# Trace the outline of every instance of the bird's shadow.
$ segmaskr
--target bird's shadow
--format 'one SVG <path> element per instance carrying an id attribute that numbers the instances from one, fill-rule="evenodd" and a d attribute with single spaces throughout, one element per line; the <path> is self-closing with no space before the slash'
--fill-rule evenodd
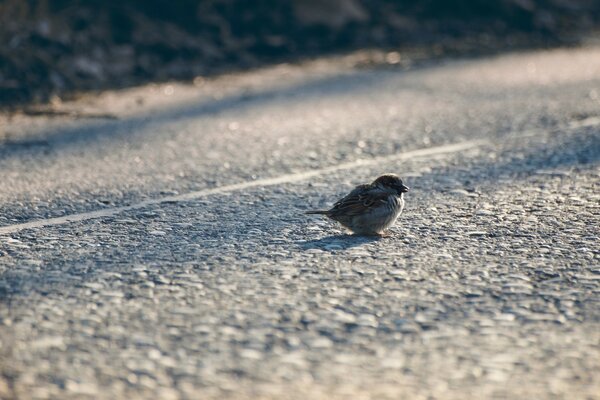
<path id="1" fill-rule="evenodd" d="M 318 249 L 332 252 L 338 250 L 344 250 L 370 243 L 377 242 L 383 238 L 379 236 L 364 236 L 348 234 L 339 234 L 323 237 L 323 238 L 306 241 L 299 243 L 300 247 L 305 250 L 312 249 Z"/>

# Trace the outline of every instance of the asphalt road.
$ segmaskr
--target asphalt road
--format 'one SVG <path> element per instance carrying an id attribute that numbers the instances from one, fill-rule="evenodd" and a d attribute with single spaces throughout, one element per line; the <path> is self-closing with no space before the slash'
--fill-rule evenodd
<path id="1" fill-rule="evenodd" d="M 160 85 L 104 94 L 63 105 L 73 116 L 0 116 L 0 398 L 314 399 L 459 399 L 474 398 L 599 399 L 600 383 L 600 48 L 525 52 L 467 60 L 438 61 L 411 66 L 405 58 L 397 65 L 358 68 L 350 57 L 317 61 L 300 66 L 280 66 L 188 85 Z M 404 213 L 389 238 L 378 239 L 349 236 L 334 224 L 302 212 L 331 204 L 355 185 L 385 172 L 399 173 L 411 188 Z"/>

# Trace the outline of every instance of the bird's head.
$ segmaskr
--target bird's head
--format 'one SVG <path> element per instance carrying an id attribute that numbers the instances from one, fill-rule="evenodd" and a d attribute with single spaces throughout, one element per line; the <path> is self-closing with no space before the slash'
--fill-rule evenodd
<path id="1" fill-rule="evenodd" d="M 383 174 L 373 181 L 372 185 L 380 187 L 382 189 L 398 195 L 402 195 L 402 193 L 409 191 L 409 187 L 403 184 L 403 181 L 397 175 L 393 174 Z"/>

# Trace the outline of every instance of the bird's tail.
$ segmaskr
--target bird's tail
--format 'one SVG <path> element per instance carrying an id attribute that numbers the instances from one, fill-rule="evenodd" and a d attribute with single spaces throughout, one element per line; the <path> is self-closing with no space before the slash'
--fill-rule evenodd
<path id="1" fill-rule="evenodd" d="M 315 214 L 326 215 L 330 212 L 327 210 L 312 210 L 310 211 L 306 211 L 305 214 Z"/>

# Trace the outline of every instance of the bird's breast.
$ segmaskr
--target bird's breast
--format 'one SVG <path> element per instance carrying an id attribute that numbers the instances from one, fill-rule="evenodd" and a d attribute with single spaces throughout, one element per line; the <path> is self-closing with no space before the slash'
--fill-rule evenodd
<path id="1" fill-rule="evenodd" d="M 390 213 L 399 214 L 403 209 L 404 205 L 404 201 L 402 197 L 403 196 L 390 196 L 388 197 L 387 206 L 389 209 Z"/>

